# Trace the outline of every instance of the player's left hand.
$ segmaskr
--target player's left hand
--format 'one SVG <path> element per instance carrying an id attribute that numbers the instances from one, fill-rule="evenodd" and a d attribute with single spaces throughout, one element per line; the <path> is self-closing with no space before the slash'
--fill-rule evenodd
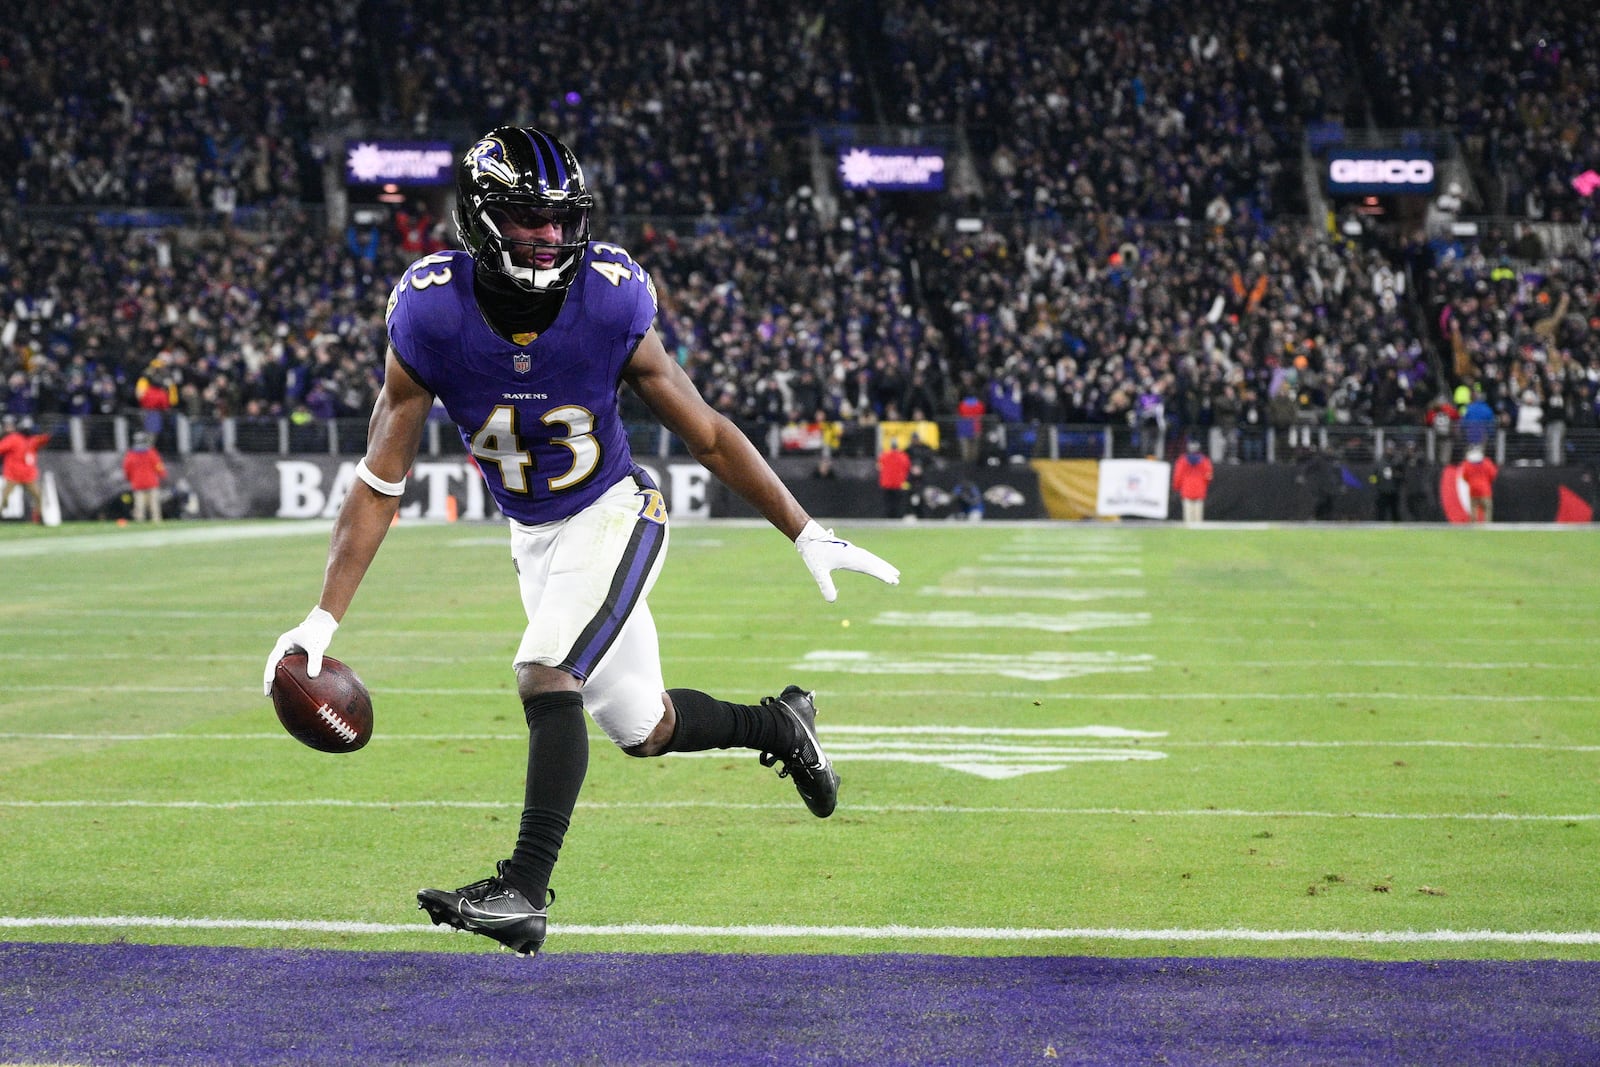
<path id="1" fill-rule="evenodd" d="M 892 585 L 899 584 L 899 570 L 872 553 L 834 536 L 833 530 L 823 529 L 812 519 L 795 539 L 796 548 L 818 585 L 825 600 L 832 604 L 837 598 L 837 592 L 831 571 L 842 569 L 866 574 Z"/>

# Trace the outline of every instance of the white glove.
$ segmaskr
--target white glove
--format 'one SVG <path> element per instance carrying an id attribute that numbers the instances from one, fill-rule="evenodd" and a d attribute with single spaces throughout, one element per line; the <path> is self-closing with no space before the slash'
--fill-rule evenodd
<path id="1" fill-rule="evenodd" d="M 832 530 L 823 529 L 813 520 L 808 522 L 795 540 L 796 547 L 818 585 L 825 600 L 831 604 L 837 599 L 837 591 L 831 576 L 832 571 L 842 569 L 867 574 L 891 585 L 897 585 L 899 581 L 899 570 L 871 553 L 835 536 Z"/>
<path id="2" fill-rule="evenodd" d="M 302 623 L 279 637 L 267 661 L 264 673 L 263 688 L 264 695 L 270 695 L 277 665 L 283 656 L 295 647 L 303 649 L 307 655 L 307 676 L 314 677 L 320 674 L 324 654 L 339 624 L 332 615 L 319 607 L 315 607 Z"/>

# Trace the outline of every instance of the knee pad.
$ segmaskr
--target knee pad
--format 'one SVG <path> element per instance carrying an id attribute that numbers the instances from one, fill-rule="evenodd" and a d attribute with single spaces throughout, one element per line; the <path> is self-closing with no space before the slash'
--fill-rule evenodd
<path id="1" fill-rule="evenodd" d="M 590 715 L 616 746 L 624 752 L 643 746 L 664 715 L 661 693 L 640 685 L 619 686 L 591 695 L 587 708 Z"/>

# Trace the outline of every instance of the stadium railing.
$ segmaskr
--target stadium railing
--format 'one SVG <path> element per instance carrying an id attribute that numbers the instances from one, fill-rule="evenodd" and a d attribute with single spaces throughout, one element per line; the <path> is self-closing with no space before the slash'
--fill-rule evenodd
<path id="1" fill-rule="evenodd" d="M 1032 459 L 1078 459 L 1175 458 L 1182 450 L 1190 429 L 1116 424 L 1008 422 L 989 416 L 975 427 L 953 418 L 916 422 L 746 423 L 739 428 L 768 456 L 829 454 L 844 457 L 875 457 L 891 437 L 906 445 L 915 433 L 936 458 L 999 464 L 1025 462 Z M 1207 452 L 1218 463 L 1291 463 L 1308 451 L 1328 453 L 1354 463 L 1373 463 L 1391 447 L 1428 462 L 1446 463 L 1461 459 L 1470 443 L 1458 428 L 1444 435 L 1418 425 L 1387 426 L 1304 424 L 1285 429 L 1245 425 L 1231 432 L 1207 426 L 1197 431 Z M 360 456 L 366 449 L 367 419 L 231 418 L 199 418 L 169 413 L 154 439 L 163 455 L 179 456 L 197 453 Z M 1600 463 L 1600 429 L 1551 426 L 1538 436 L 1496 429 L 1482 443 L 1499 464 L 1530 466 L 1590 465 Z M 38 416 L 39 429 L 55 434 L 46 449 L 80 454 L 125 451 L 144 423 L 140 415 Z M 637 455 L 664 458 L 687 455 L 682 443 L 654 422 L 628 422 L 630 446 Z M 454 423 L 441 416 L 428 420 L 420 452 L 429 458 L 462 455 L 465 449 Z"/>

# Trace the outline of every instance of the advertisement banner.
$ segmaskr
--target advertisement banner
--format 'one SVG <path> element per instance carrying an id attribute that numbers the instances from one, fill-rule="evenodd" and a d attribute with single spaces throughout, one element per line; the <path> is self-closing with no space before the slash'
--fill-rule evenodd
<path id="1" fill-rule="evenodd" d="M 345 179 L 347 185 L 379 185 L 390 183 L 405 186 L 449 185 L 454 181 L 455 152 L 449 141 L 353 141 L 346 144 Z"/>
<path id="2" fill-rule="evenodd" d="M 1100 462 L 1096 510 L 1101 516 L 1136 516 L 1157 519 L 1168 518 L 1171 475 L 1170 464 L 1164 461 L 1144 460 L 1105 460 Z"/>
<path id="3" fill-rule="evenodd" d="M 889 191 L 942 191 L 945 186 L 946 159 L 943 151 L 929 148 L 856 146 L 840 150 L 838 158 L 838 171 L 845 189 L 859 190 L 870 189 Z"/>
<path id="4" fill-rule="evenodd" d="M 929 519 L 1083 519 L 1124 516 L 1174 520 L 1169 464 L 1150 460 L 1061 460 L 991 466 L 941 460 L 934 464 L 917 490 L 917 515 Z M 333 519 L 355 482 L 355 456 L 299 454 L 284 456 L 205 453 L 168 458 L 161 504 L 167 519 Z M 1319 515 L 1331 521 L 1373 521 L 1376 507 L 1367 464 L 1336 464 L 1340 476 L 1328 482 L 1328 499 L 1320 501 L 1303 469 L 1293 464 L 1221 464 L 1207 498 L 1206 521 L 1305 522 Z M 1507 467 L 1494 487 L 1495 522 L 1591 524 L 1600 510 L 1600 471 L 1590 464 L 1551 468 Z M 872 457 L 841 458 L 825 473 L 812 456 L 792 455 L 775 459 L 772 466 L 812 515 L 870 519 L 885 513 Z M 131 499 L 117 453 L 45 453 L 41 460 L 63 522 L 124 520 L 131 514 Z M 464 457 L 420 460 L 410 473 L 400 512 L 404 519 L 440 521 L 501 521 L 477 471 Z M 641 462 L 662 491 L 673 519 L 753 518 L 757 513 L 696 462 Z M 1409 472 L 1401 497 L 1404 521 L 1446 522 L 1452 499 L 1440 497 L 1443 468 L 1420 463 Z M 0 512 L 0 521 L 25 520 L 31 503 L 19 491 Z"/>
<path id="5" fill-rule="evenodd" d="M 1437 169 L 1433 156 L 1429 152 L 1400 149 L 1385 151 L 1341 150 L 1330 152 L 1327 161 L 1327 190 L 1330 195 L 1341 196 L 1391 195 L 1432 195 L 1437 184 Z"/>

